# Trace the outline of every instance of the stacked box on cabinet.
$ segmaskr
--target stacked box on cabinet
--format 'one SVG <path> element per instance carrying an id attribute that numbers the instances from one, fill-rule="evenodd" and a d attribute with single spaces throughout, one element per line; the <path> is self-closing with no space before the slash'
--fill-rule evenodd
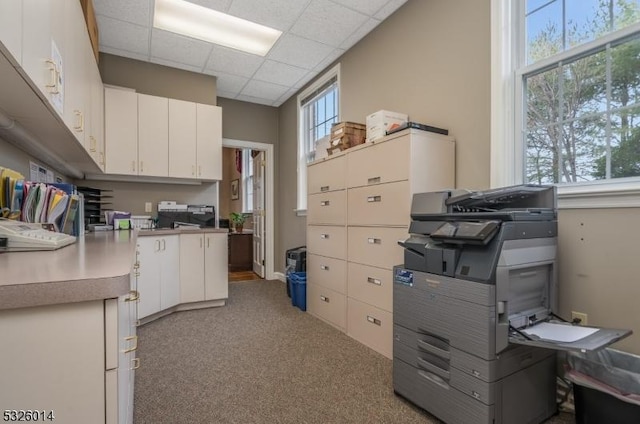
<path id="1" fill-rule="evenodd" d="M 336 151 L 343 151 L 351 147 L 364 143 L 366 136 L 366 126 L 360 123 L 348 122 L 341 122 L 332 125 L 330 141 L 330 145 L 327 151 L 332 154 Z"/>
<path id="2" fill-rule="evenodd" d="M 381 110 L 366 116 L 366 141 L 371 142 L 383 138 L 390 129 L 395 126 L 408 122 L 408 115 L 403 113 L 395 112 L 385 110 Z"/>

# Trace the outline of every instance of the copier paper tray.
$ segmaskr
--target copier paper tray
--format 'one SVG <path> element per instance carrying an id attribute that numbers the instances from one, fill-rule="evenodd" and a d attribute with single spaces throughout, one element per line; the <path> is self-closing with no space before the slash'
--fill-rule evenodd
<path id="1" fill-rule="evenodd" d="M 588 352 L 598 350 L 607 346 L 630 335 L 633 331 L 625 329 L 607 329 L 594 327 L 573 325 L 569 323 L 544 321 L 520 330 L 511 330 L 509 334 L 509 340 L 511 343 L 550 349 L 555 350 Z"/>

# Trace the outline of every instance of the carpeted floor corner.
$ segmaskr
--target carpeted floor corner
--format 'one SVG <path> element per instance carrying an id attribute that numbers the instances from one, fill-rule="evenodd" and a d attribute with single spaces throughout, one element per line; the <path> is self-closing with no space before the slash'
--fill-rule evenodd
<path id="1" fill-rule="evenodd" d="M 232 283 L 229 287 L 229 301 L 225 307 L 175 313 L 138 328 L 140 367 L 136 372 L 134 408 L 135 424 L 226 423 L 250 424 L 293 423 L 325 424 L 330 423 L 440 423 L 436 419 L 394 394 L 392 387 L 392 361 L 373 351 L 330 326 L 292 306 L 283 282 L 262 280 Z M 547 422 L 555 424 L 573 423 L 572 415 L 562 414 Z"/>

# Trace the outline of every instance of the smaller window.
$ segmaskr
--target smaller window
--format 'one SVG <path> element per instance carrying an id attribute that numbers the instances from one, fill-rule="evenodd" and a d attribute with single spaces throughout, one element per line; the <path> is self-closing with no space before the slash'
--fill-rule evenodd
<path id="1" fill-rule="evenodd" d="M 242 171 L 243 205 L 243 213 L 253 213 L 253 158 L 251 154 L 251 149 L 242 149 Z"/>

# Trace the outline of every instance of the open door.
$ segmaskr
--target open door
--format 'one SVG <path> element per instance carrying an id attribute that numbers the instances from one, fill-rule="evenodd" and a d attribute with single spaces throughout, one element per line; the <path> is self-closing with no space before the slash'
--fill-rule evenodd
<path id="1" fill-rule="evenodd" d="M 265 275 L 265 189 L 264 185 L 265 167 L 265 151 L 260 151 L 258 155 L 253 158 L 253 251 L 253 271 L 263 279 Z"/>

